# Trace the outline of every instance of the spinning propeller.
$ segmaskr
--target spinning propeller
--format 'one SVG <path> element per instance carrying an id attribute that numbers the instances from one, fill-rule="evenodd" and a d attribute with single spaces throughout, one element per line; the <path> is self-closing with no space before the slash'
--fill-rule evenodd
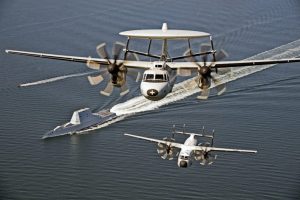
<path id="1" fill-rule="evenodd" d="M 99 75 L 95 76 L 88 76 L 88 79 L 91 85 L 95 85 L 100 84 L 110 73 L 110 78 L 106 85 L 105 89 L 99 92 L 104 95 L 110 96 L 113 91 L 114 87 L 120 87 L 120 96 L 126 95 L 129 91 L 128 87 L 126 83 L 127 67 L 123 65 L 123 60 L 119 60 L 122 50 L 125 46 L 122 42 L 117 42 L 113 45 L 112 54 L 112 59 L 110 59 L 106 49 L 106 45 L 107 44 L 103 43 L 97 46 L 96 50 L 99 56 L 103 59 L 107 60 L 107 68 L 102 70 L 100 67 L 100 64 L 93 62 L 87 62 L 87 65 L 89 68 L 99 70 Z M 127 58 L 130 59 L 138 60 L 138 56 L 129 52 Z M 138 82 L 140 77 L 140 72 L 137 72 L 136 77 L 137 75 L 136 82 Z M 129 73 L 129 75 L 134 75 L 136 74 Z"/>
<path id="2" fill-rule="evenodd" d="M 205 147 L 203 151 L 199 151 L 199 150 L 194 151 L 194 159 L 201 162 L 199 163 L 202 165 L 210 165 L 216 160 L 217 156 L 218 155 L 214 155 L 206 150 L 206 148 Z M 212 135 L 210 136 L 211 140 L 211 142 L 209 142 L 199 143 L 198 146 L 207 147 L 213 147 L 214 141 L 214 129 L 212 132 Z M 204 136 L 205 134 L 205 130 L 203 126 L 202 133 Z"/>
<path id="3" fill-rule="evenodd" d="M 217 156 L 218 155 L 213 155 L 213 154 L 204 150 L 205 151 L 200 151 L 196 150 L 198 151 L 194 151 L 194 159 L 201 162 L 199 163 L 202 165 L 210 165 L 216 160 Z M 204 143 L 197 144 L 199 145 L 197 146 L 210 147 L 213 145 L 208 142 L 206 142 Z"/>
<path id="4" fill-rule="evenodd" d="M 161 158 L 169 160 L 171 160 L 176 156 L 178 155 L 178 149 L 176 147 L 172 147 L 169 145 L 161 143 L 158 143 L 157 146 L 157 152 Z M 165 141 L 174 142 L 175 142 L 175 139 L 174 138 L 170 138 L 166 137 L 162 139 Z"/>
<path id="5" fill-rule="evenodd" d="M 216 94 L 220 95 L 225 92 L 226 88 L 225 84 L 218 84 L 218 80 L 213 76 L 212 75 L 212 69 L 214 65 L 217 60 L 221 60 L 227 57 L 227 53 L 223 50 L 221 50 L 216 53 L 211 50 L 212 46 L 208 44 L 204 44 L 202 45 L 201 46 L 201 50 L 202 65 L 199 64 L 192 55 L 192 53 L 190 49 L 189 49 L 183 54 L 186 56 L 191 56 L 186 58 L 188 62 L 194 62 L 198 67 L 198 76 L 195 80 L 196 84 L 197 83 L 198 87 L 202 89 L 201 95 L 196 98 L 201 99 L 207 99 L 209 95 L 211 83 L 212 80 L 216 86 L 218 93 Z M 215 72 L 221 74 L 221 75 L 226 73 L 231 69 L 223 69 L 219 70 L 215 67 Z M 211 61 L 207 62 L 208 58 L 208 54 L 211 54 L 211 52 L 213 57 Z"/>

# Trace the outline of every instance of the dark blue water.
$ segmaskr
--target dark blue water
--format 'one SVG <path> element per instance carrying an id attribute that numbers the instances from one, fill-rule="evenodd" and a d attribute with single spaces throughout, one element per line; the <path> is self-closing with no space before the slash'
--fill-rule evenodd
<path id="1" fill-rule="evenodd" d="M 49 140 L 41 140 L 42 135 L 47 131 L 69 120 L 73 111 L 87 106 L 94 110 L 110 107 L 140 94 L 138 85 L 134 85 L 128 96 L 120 99 L 117 93 L 108 98 L 99 95 L 100 86 L 91 87 L 85 77 L 78 77 L 30 87 L 18 88 L 17 85 L 58 76 L 86 72 L 87 68 L 82 64 L 32 58 L 5 54 L 4 49 L 14 49 L 72 55 L 96 57 L 95 47 L 100 43 L 105 42 L 110 45 L 117 40 L 126 41 L 118 33 L 125 30 L 149 28 L 160 28 L 163 22 L 167 22 L 169 28 L 199 30 L 212 33 L 218 47 L 226 49 L 230 56 L 228 60 L 243 59 L 300 39 L 300 2 L 296 0 L 250 1 L 224 1 L 220 0 L 206 1 L 138 1 L 134 2 L 114 1 L 53 1 L 45 2 L 33 0 L 22 1 L 14 0 L 10 1 L 2 0 L 0 4 L 0 111 L 0 199 L 199 199 L 300 199 L 300 150 L 299 146 L 300 112 L 300 75 L 299 64 L 282 64 L 227 84 L 228 91 L 222 96 L 213 95 L 206 101 L 196 101 L 197 94 L 151 111 L 136 114 L 110 126 L 82 135 L 61 137 Z M 177 168 L 176 161 L 162 160 L 157 154 L 153 144 L 125 137 L 124 132 L 159 138 L 167 137 L 173 124 L 179 125 L 186 123 L 190 131 L 200 131 L 203 124 L 209 129 L 216 129 L 215 146 L 251 149 L 258 149 L 258 155 L 220 154 L 212 166 L 201 166 L 196 162 L 188 169 Z"/>

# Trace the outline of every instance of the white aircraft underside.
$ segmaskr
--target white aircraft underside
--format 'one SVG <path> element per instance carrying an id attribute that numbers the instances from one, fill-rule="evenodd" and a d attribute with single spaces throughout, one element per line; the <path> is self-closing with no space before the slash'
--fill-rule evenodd
<path id="1" fill-rule="evenodd" d="M 213 136 L 209 135 L 197 134 L 193 133 L 181 132 L 176 131 L 175 133 L 190 135 L 183 144 L 174 142 L 176 140 L 171 141 L 165 140 L 161 140 L 130 134 L 124 134 L 124 135 L 156 143 L 159 145 L 164 144 L 166 149 L 166 153 L 161 157 L 165 160 L 169 154 L 173 154 L 173 156 L 178 156 L 177 163 L 178 167 L 185 168 L 191 166 L 193 160 L 200 160 L 200 164 L 210 164 L 212 163 L 209 158 L 211 152 L 228 152 L 251 153 L 257 153 L 257 150 L 232 149 L 228 148 L 221 148 L 213 147 L 213 142 L 208 145 L 197 145 L 198 141 L 196 137 L 208 137 L 213 138 Z M 175 154 L 176 150 L 180 150 L 179 154 Z M 171 160 L 174 158 L 170 157 L 167 159 Z M 161 149 L 158 149 L 158 153 L 160 153 Z"/>

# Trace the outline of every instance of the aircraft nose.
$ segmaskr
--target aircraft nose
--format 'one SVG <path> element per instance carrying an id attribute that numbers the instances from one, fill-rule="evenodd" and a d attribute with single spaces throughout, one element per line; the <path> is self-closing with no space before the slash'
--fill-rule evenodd
<path id="1" fill-rule="evenodd" d="M 179 166 L 183 168 L 187 168 L 187 162 L 182 160 L 181 162 L 180 160 Z"/>
<path id="2" fill-rule="evenodd" d="M 151 89 L 147 90 L 147 95 L 150 96 L 157 96 L 158 95 L 158 91 L 155 89 Z"/>

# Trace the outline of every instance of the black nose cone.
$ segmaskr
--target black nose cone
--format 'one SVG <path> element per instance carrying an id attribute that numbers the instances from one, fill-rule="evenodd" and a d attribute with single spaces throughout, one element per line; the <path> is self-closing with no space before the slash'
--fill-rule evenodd
<path id="1" fill-rule="evenodd" d="M 147 95 L 150 96 L 157 96 L 158 95 L 158 91 L 154 89 L 150 89 L 147 91 Z"/>
<path id="2" fill-rule="evenodd" d="M 180 161 L 179 165 L 180 163 L 180 167 L 187 168 L 187 162 L 185 161 Z"/>

